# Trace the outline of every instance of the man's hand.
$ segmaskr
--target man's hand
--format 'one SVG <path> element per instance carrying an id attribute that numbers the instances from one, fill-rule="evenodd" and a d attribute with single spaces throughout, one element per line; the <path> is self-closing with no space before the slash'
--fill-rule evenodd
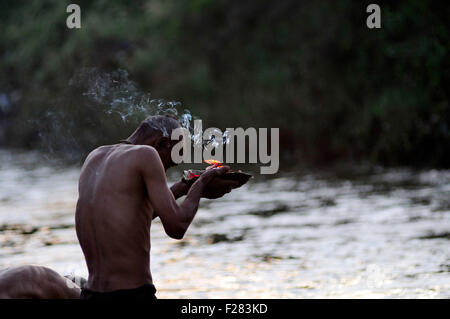
<path id="1" fill-rule="evenodd" d="M 220 176 L 224 174 L 231 169 L 227 166 L 223 166 L 219 168 L 212 168 L 205 171 L 199 178 L 204 184 L 207 184 L 213 180 L 216 176 Z"/>
<path id="2" fill-rule="evenodd" d="M 233 188 L 237 188 L 239 184 L 237 181 L 227 180 L 222 179 L 219 177 L 215 177 L 212 181 L 207 184 L 202 193 L 202 198 L 215 199 L 219 198 L 230 192 Z"/>
<path id="3" fill-rule="evenodd" d="M 213 168 L 208 170 L 201 175 L 199 179 L 202 179 L 206 185 L 203 190 L 202 195 L 203 198 L 214 199 L 219 198 L 232 191 L 232 189 L 237 187 L 239 183 L 236 181 L 232 181 L 221 179 L 220 176 L 224 174 L 231 169 L 227 165 L 219 168 Z"/>

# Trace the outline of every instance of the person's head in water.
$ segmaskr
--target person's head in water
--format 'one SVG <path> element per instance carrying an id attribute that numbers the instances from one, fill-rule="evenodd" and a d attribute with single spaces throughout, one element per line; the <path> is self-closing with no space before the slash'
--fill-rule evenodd
<path id="1" fill-rule="evenodd" d="M 181 126 L 179 122 L 173 117 L 166 115 L 156 115 L 154 116 L 150 116 L 140 123 L 138 127 L 126 141 L 136 145 L 148 145 L 154 147 L 158 152 L 166 170 L 171 167 L 176 165 L 171 158 L 171 151 L 174 145 L 180 141 L 175 140 L 171 140 L 171 135 L 173 130 Z"/>

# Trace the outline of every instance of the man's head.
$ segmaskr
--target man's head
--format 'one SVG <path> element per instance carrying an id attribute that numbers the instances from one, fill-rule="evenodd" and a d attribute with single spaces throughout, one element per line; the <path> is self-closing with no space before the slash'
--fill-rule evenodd
<path id="1" fill-rule="evenodd" d="M 180 123 L 173 117 L 166 115 L 156 115 L 154 116 L 150 116 L 144 120 L 127 140 L 133 144 L 138 145 L 148 145 L 154 147 L 158 152 L 166 170 L 171 167 L 176 165 L 171 158 L 171 151 L 174 145 L 180 141 L 175 140 L 171 140 L 171 135 L 173 130 L 180 127 Z"/>

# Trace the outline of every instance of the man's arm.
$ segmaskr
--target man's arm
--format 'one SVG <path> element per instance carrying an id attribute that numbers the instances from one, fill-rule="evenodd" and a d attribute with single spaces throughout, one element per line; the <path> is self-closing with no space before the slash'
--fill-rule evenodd
<path id="1" fill-rule="evenodd" d="M 170 190 L 174 196 L 175 199 L 177 199 L 185 195 L 186 195 L 189 190 L 189 185 L 181 181 L 179 181 L 171 186 L 170 189 Z M 154 210 L 152 219 L 154 219 L 159 216 L 158 215 L 156 211 L 155 212 Z"/>
<path id="2" fill-rule="evenodd" d="M 202 194 L 202 198 L 214 199 L 219 198 L 230 192 L 233 189 L 239 187 L 239 182 L 231 180 L 226 180 L 219 178 L 214 178 L 209 184 L 208 182 L 208 187 L 204 190 Z M 190 186 L 182 181 L 179 181 L 171 186 L 170 189 L 176 200 L 177 199 L 187 194 L 189 190 Z"/>
<path id="3" fill-rule="evenodd" d="M 208 187 L 204 190 L 202 194 L 202 198 L 214 199 L 219 198 L 230 192 L 234 188 L 239 187 L 239 183 L 236 181 L 225 180 L 218 178 L 214 178 L 209 184 L 208 182 Z M 189 190 L 190 186 L 182 181 L 179 181 L 171 186 L 170 189 L 176 200 L 177 199 L 187 194 Z M 152 220 L 159 216 L 156 211 L 154 211 Z"/>
<path id="4" fill-rule="evenodd" d="M 170 189 L 175 198 L 176 199 L 177 199 L 187 194 L 189 190 L 189 185 L 188 185 L 182 181 L 179 181 L 171 186 Z"/>
<path id="5" fill-rule="evenodd" d="M 226 167 L 209 170 L 202 175 L 190 188 L 184 201 L 179 206 L 175 200 L 175 196 L 169 188 L 168 189 L 164 168 L 157 151 L 150 147 L 139 149 L 138 164 L 138 169 L 144 180 L 149 198 L 155 212 L 157 212 L 162 222 L 165 232 L 171 237 L 177 239 L 181 239 L 184 235 L 193 219 L 198 208 L 199 202 L 205 187 L 213 178 L 226 172 L 230 168 Z"/>

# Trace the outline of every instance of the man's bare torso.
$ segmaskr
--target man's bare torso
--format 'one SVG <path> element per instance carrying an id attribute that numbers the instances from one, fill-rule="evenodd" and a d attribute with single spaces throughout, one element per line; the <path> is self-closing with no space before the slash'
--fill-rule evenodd
<path id="1" fill-rule="evenodd" d="M 119 144 L 100 147 L 92 152 L 86 160 L 83 166 L 79 182 L 79 197 L 76 210 L 76 229 L 78 238 L 85 256 L 89 271 L 89 276 L 87 288 L 94 291 L 111 291 L 121 289 L 132 289 L 152 282 L 150 270 L 150 227 L 153 213 L 153 209 L 149 201 L 145 184 L 136 167 L 137 158 L 140 148 L 150 147 Z"/>

